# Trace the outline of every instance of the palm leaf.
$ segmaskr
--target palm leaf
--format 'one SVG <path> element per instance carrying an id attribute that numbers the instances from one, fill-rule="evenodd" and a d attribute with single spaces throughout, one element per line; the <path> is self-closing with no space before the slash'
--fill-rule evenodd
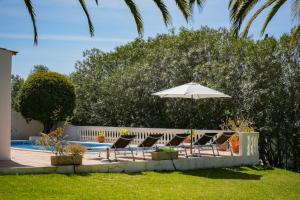
<path id="1" fill-rule="evenodd" d="M 244 20 L 247 15 L 251 10 L 260 0 L 247 0 L 241 1 L 235 0 L 233 3 L 233 0 L 229 2 L 230 16 L 231 21 L 233 22 L 232 27 L 232 28 L 234 35 L 238 35 L 238 33 Z"/>
<path id="2" fill-rule="evenodd" d="M 28 11 L 29 15 L 30 15 L 33 26 L 34 32 L 34 44 L 37 45 L 38 41 L 38 35 L 36 23 L 35 18 L 35 12 L 33 7 L 32 4 L 31 0 L 24 0 L 24 2 Z"/>
<path id="3" fill-rule="evenodd" d="M 183 15 L 186 21 L 188 21 L 191 14 L 190 9 L 190 4 L 189 0 L 175 0 L 176 3 Z"/>
<path id="4" fill-rule="evenodd" d="M 79 0 L 80 4 L 82 8 L 83 9 L 88 21 L 89 29 L 91 37 L 95 36 L 94 35 L 94 29 L 90 16 L 88 11 L 84 0 Z M 96 1 L 96 3 L 98 3 L 97 0 Z"/>
<path id="5" fill-rule="evenodd" d="M 300 16 L 300 0 L 294 0 L 292 6 L 292 14 L 293 20 L 299 20 Z"/>
<path id="6" fill-rule="evenodd" d="M 293 31 L 291 36 L 290 45 L 291 49 L 293 46 L 294 48 L 296 44 L 299 36 L 300 30 L 300 26 L 298 25 Z"/>
<path id="7" fill-rule="evenodd" d="M 259 16 L 261 12 L 270 6 L 276 1 L 278 0 L 271 0 L 266 2 L 252 15 L 252 16 L 249 20 L 246 26 L 243 31 L 242 36 L 245 37 L 247 36 L 250 28 L 254 20 Z"/>
<path id="8" fill-rule="evenodd" d="M 138 33 L 141 34 L 143 33 L 143 22 L 139 11 L 134 1 L 135 0 L 125 0 L 125 2 L 129 8 L 135 20 L 136 25 Z"/>
<path id="9" fill-rule="evenodd" d="M 171 23 L 171 18 L 168 11 L 167 7 L 164 2 L 163 0 L 154 0 L 154 2 L 155 2 L 157 6 L 160 10 L 162 14 L 164 22 L 166 26 Z"/>
<path id="10" fill-rule="evenodd" d="M 265 21 L 261 30 L 261 34 L 264 34 L 265 30 L 269 23 L 280 8 L 287 0 L 278 0 L 269 13 Z"/>
<path id="11" fill-rule="evenodd" d="M 198 8 L 201 9 L 202 9 L 204 4 L 206 0 L 190 0 L 190 12 L 192 13 L 194 7 L 196 4 Z"/>

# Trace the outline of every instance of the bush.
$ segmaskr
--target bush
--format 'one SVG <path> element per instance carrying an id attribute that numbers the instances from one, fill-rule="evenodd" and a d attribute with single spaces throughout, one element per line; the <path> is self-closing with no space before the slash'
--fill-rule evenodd
<path id="1" fill-rule="evenodd" d="M 43 123 L 44 127 L 44 132 L 49 133 L 54 123 L 55 122 L 65 120 L 70 116 L 72 116 L 75 105 L 75 90 L 72 82 L 66 76 L 53 72 L 45 72 L 41 71 L 30 75 L 23 85 L 19 94 L 19 101 L 20 111 L 24 117 L 28 120 L 37 120 Z"/>
<path id="2" fill-rule="evenodd" d="M 71 154 L 74 155 L 81 155 L 86 152 L 86 148 L 83 146 L 79 144 L 70 144 L 72 145 L 68 145 L 65 149 L 66 152 Z"/>

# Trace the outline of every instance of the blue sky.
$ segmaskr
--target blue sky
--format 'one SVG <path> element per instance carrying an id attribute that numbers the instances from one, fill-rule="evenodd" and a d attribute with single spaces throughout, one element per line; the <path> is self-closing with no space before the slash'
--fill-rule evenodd
<path id="1" fill-rule="evenodd" d="M 13 74 L 18 74 L 26 78 L 35 64 L 44 64 L 52 70 L 65 74 L 69 74 L 74 71 L 74 65 L 77 60 L 82 60 L 82 52 L 87 49 L 93 48 L 97 48 L 104 51 L 111 51 L 116 47 L 131 41 L 138 36 L 133 18 L 130 13 L 123 0 L 100 0 L 100 4 L 98 8 L 92 0 L 87 1 L 88 6 L 95 28 L 95 38 L 90 38 L 87 24 L 85 16 L 77 0 L 32 0 L 34 6 L 36 10 L 36 14 L 39 36 L 40 37 L 38 46 L 33 46 L 33 33 L 31 21 L 24 4 L 23 0 L 0 0 L 0 47 L 16 50 L 20 53 L 13 58 Z M 135 0 L 139 6 L 144 22 L 144 38 L 153 37 L 159 33 L 166 33 L 171 28 L 178 28 L 182 26 L 195 29 L 205 25 L 216 28 L 221 27 L 230 27 L 229 14 L 226 0 L 207 0 L 204 9 L 200 12 L 196 8 L 193 19 L 188 25 L 172 0 L 165 0 L 170 10 L 172 18 L 172 26 L 165 27 L 159 12 L 151 0 Z M 284 33 L 289 32 L 292 27 L 292 23 L 290 19 L 290 5 L 285 5 L 280 11 L 270 24 L 266 32 L 277 37 Z M 260 37 L 259 31 L 265 16 L 260 16 L 249 33 L 256 39 Z"/>

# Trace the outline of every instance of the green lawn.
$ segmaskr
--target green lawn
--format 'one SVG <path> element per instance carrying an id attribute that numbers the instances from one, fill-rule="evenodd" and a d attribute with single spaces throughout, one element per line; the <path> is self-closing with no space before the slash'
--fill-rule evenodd
<path id="1" fill-rule="evenodd" d="M 249 199 L 253 200 L 264 199 L 289 199 L 293 200 L 300 199 L 300 174 L 278 169 L 270 169 L 266 170 L 253 167 L 242 167 L 244 168 L 224 169 L 216 169 L 192 171 L 180 172 L 155 172 L 135 173 L 131 174 L 121 173 L 84 174 L 80 175 L 60 175 L 56 174 L 46 175 L 22 175 L 0 176 L 0 200 L 24 200 L 31 199 L 52 200 L 56 199 L 63 200 L 72 200 L 121 199 L 119 200 L 132 199 L 136 200 L 143 199 L 181 199 L 218 199 L 222 200 L 229 199 Z"/>

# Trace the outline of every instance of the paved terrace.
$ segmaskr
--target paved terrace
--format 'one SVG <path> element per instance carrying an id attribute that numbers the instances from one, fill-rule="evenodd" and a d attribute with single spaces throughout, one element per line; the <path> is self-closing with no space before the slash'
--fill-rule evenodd
<path id="1" fill-rule="evenodd" d="M 26 150 L 12 149 L 11 151 L 12 157 L 12 161 L 0 161 L 0 168 L 4 168 L 25 167 L 50 167 L 51 165 L 50 160 L 51 152 L 46 152 Z M 83 161 L 83 165 L 102 165 L 114 163 L 118 163 L 133 162 L 129 152 L 127 156 L 121 155 L 118 156 L 118 162 L 112 161 L 114 162 L 110 162 L 105 158 L 107 153 L 103 152 L 99 158 L 97 153 L 88 153 L 84 154 Z M 146 162 L 152 159 L 150 154 L 148 154 L 145 161 L 141 152 L 136 155 L 135 153 L 135 162 Z M 212 150 L 208 151 L 200 151 L 203 153 L 202 157 L 208 157 L 213 158 Z M 230 152 L 220 151 L 220 156 L 230 156 Z M 187 159 L 183 154 L 179 156 L 179 159 Z M 234 156 L 238 156 L 236 153 Z M 113 159 L 114 157 L 110 158 Z"/>
<path id="2" fill-rule="evenodd" d="M 229 167 L 245 165 L 253 165 L 259 163 L 258 142 L 259 133 L 240 133 L 239 138 L 240 145 L 239 154 L 231 156 L 229 152 L 220 151 L 220 156 L 213 156 L 211 150 L 202 151 L 202 154 L 208 154 L 201 157 L 193 157 L 185 158 L 184 154 L 180 155 L 179 159 L 173 160 L 154 161 L 148 156 L 146 160 L 143 160 L 142 151 L 135 155 L 136 159 L 134 163 L 129 155 L 127 156 L 118 157 L 118 162 L 109 162 L 106 158 L 106 152 L 102 153 L 102 157 L 100 159 L 97 153 L 88 153 L 84 154 L 83 165 L 77 166 L 70 165 L 68 166 L 51 166 L 50 161 L 51 152 L 45 152 L 11 149 L 12 158 L 11 161 L 0 161 L 0 174 L 22 174 L 45 173 L 81 173 L 104 172 L 131 172 L 154 171 L 179 170 L 191 170 L 207 168 L 214 168 Z"/>

